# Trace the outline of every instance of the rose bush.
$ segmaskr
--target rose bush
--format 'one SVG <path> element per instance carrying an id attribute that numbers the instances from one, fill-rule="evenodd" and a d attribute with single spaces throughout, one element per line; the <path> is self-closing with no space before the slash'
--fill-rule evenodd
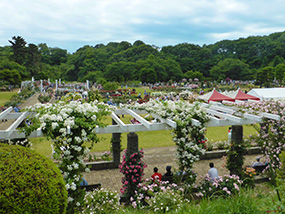
<path id="1" fill-rule="evenodd" d="M 33 131 L 40 128 L 45 135 L 53 140 L 54 148 L 54 157 L 58 162 L 58 166 L 63 174 L 66 184 L 66 188 L 69 194 L 68 201 L 68 212 L 73 212 L 82 206 L 84 195 L 84 190 L 78 188 L 82 177 L 81 173 L 89 170 L 84 163 L 84 159 L 90 150 L 84 145 L 84 142 L 92 142 L 91 146 L 98 141 L 98 138 L 95 131 L 95 127 L 104 127 L 105 125 L 102 121 L 103 117 L 111 113 L 112 109 L 103 103 L 94 102 L 88 103 L 83 103 L 72 101 L 68 103 L 61 101 L 57 103 L 53 104 L 38 104 L 28 108 L 28 111 L 36 113 L 35 117 L 31 117 L 32 125 L 25 128 L 26 135 L 29 135 Z"/>

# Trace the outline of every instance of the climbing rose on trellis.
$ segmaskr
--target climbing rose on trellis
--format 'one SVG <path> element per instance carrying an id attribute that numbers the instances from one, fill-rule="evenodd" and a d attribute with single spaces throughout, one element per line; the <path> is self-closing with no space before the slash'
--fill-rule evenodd
<path id="1" fill-rule="evenodd" d="M 91 142 L 91 146 L 98 141 L 98 138 L 95 131 L 95 127 L 102 127 L 106 126 L 102 121 L 103 117 L 110 114 L 112 110 L 109 106 L 103 103 L 94 102 L 88 103 L 84 103 L 73 101 L 69 103 L 61 101 L 54 104 L 37 104 L 27 110 L 38 113 L 32 119 L 33 125 L 26 127 L 26 134 L 28 135 L 39 127 L 45 135 L 53 140 L 54 150 L 54 157 L 58 162 L 58 166 L 63 174 L 66 184 L 66 188 L 69 193 L 68 202 L 68 212 L 72 213 L 77 207 L 81 207 L 83 203 L 84 191 L 79 188 L 82 177 L 81 173 L 89 170 L 84 163 L 84 159 L 89 151 L 85 143 L 86 142 Z"/>
<path id="2" fill-rule="evenodd" d="M 192 169 L 194 162 L 198 161 L 200 156 L 205 153 L 206 146 L 205 145 L 207 139 L 205 138 L 206 128 L 205 129 L 206 124 L 210 119 L 205 110 L 198 102 L 191 104 L 187 102 L 181 101 L 167 101 L 161 102 L 151 99 L 148 103 L 138 104 L 127 106 L 125 107 L 132 108 L 142 110 L 146 110 L 147 112 L 152 113 L 159 116 L 164 119 L 170 119 L 175 121 L 177 125 L 173 130 L 173 139 L 177 146 L 177 157 L 179 161 L 179 169 L 185 172 L 188 176 L 193 175 Z M 191 184 L 196 181 L 194 177 L 191 179 Z"/>
<path id="3" fill-rule="evenodd" d="M 143 155 L 144 153 L 142 148 L 140 151 L 131 154 L 130 155 L 126 149 L 124 152 L 124 154 L 122 158 L 122 162 L 119 166 L 121 174 L 122 172 L 124 176 L 123 178 L 122 176 L 122 182 L 123 186 L 120 190 L 122 194 L 123 194 L 128 198 L 134 196 L 135 192 L 139 188 L 139 184 L 143 181 L 144 170 L 147 166 L 146 165 L 141 159 L 145 156 Z"/>

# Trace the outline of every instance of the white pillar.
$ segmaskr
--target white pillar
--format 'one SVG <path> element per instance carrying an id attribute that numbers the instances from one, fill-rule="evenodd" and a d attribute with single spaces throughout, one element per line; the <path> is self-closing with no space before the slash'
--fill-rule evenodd
<path id="1" fill-rule="evenodd" d="M 59 79 L 59 86 L 61 86 L 61 79 Z"/>
<path id="2" fill-rule="evenodd" d="M 32 77 L 32 82 L 34 82 L 34 77 Z"/>
<path id="3" fill-rule="evenodd" d="M 40 92 L 44 91 L 43 90 L 43 80 L 40 80 Z"/>
<path id="4" fill-rule="evenodd" d="M 48 78 L 48 82 L 50 85 L 50 78 Z"/>
<path id="5" fill-rule="evenodd" d="M 89 80 L 86 80 L 86 89 L 89 90 Z"/>
<path id="6" fill-rule="evenodd" d="M 56 92 L 58 89 L 58 81 L 57 79 L 55 85 L 56 83 Z"/>

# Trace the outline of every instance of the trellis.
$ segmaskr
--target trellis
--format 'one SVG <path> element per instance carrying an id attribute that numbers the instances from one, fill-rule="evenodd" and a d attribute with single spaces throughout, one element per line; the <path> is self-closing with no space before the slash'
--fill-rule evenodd
<path id="1" fill-rule="evenodd" d="M 159 116 L 155 114 L 151 114 L 154 119 L 159 122 L 150 122 L 140 115 L 145 114 L 149 114 L 148 112 L 144 111 L 131 110 L 126 108 L 118 109 L 110 114 L 114 122 L 115 120 L 115 125 L 110 125 L 106 127 L 102 128 L 96 128 L 96 134 L 111 133 L 119 133 L 149 131 L 168 130 L 176 127 L 176 122 L 172 120 L 168 119 L 164 119 Z M 216 102 L 212 102 L 209 104 L 201 104 L 206 108 L 207 113 L 210 117 L 210 120 L 207 125 L 208 127 L 240 125 L 260 123 L 262 122 L 262 118 L 266 118 L 276 120 L 280 120 L 280 116 L 278 115 L 267 113 L 260 113 L 259 115 L 255 115 L 247 113 L 243 113 L 242 117 L 234 116 L 233 113 L 235 112 L 234 108 Z M 0 130 L 0 140 L 14 139 L 21 138 L 26 138 L 25 134 L 17 130 L 18 126 L 27 119 L 28 112 L 13 112 L 13 108 L 11 107 L 0 113 L 0 120 L 15 120 L 11 125 L 4 130 Z M 126 124 L 120 119 L 119 115 L 130 115 L 138 121 L 139 121 L 139 124 Z M 43 132 L 39 129 L 32 133 L 29 137 L 41 137 Z M 192 123 L 195 125 L 199 125 L 200 122 L 198 120 L 192 119 Z"/>

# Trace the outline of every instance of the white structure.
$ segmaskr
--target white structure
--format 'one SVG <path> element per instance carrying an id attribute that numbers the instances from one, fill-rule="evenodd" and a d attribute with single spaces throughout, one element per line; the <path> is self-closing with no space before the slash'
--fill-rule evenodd
<path id="1" fill-rule="evenodd" d="M 257 88 L 249 91 L 248 94 L 256 97 L 260 98 L 260 100 L 276 99 L 281 98 L 285 98 L 285 88 Z"/>
<path id="2" fill-rule="evenodd" d="M 119 109 L 111 114 L 112 119 L 118 124 L 116 125 L 110 125 L 104 128 L 96 128 L 96 133 L 100 134 L 107 133 L 119 133 L 132 132 L 147 131 L 168 130 L 176 127 L 176 122 L 169 119 L 164 119 L 155 114 L 152 114 L 153 117 L 162 121 L 158 123 L 152 123 L 146 120 L 138 114 L 148 114 L 144 111 L 135 111 L 127 109 Z M 207 112 L 211 119 L 207 125 L 209 127 L 218 126 L 222 126 L 239 125 L 261 123 L 263 117 L 268 118 L 275 120 L 280 120 L 280 116 L 272 114 L 266 113 L 261 113 L 260 115 L 256 115 L 245 113 L 240 117 L 235 116 L 231 115 L 236 111 L 233 108 L 227 107 L 217 102 L 212 102 L 209 104 L 203 104 L 206 108 Z M 0 139 L 9 139 L 24 138 L 25 134 L 16 130 L 19 125 L 24 121 L 29 112 L 22 112 L 18 113 L 12 112 L 12 107 L 10 107 L 4 111 L 0 113 L 0 120 L 5 119 L 13 119 L 15 120 L 10 127 L 5 130 L 0 130 Z M 123 115 L 130 115 L 140 122 L 139 124 L 125 124 L 117 115 Z M 38 130 L 32 133 L 30 137 L 38 137 L 42 136 L 42 132 L 39 128 Z M 192 118 L 193 125 L 198 125 L 200 122 Z"/>

